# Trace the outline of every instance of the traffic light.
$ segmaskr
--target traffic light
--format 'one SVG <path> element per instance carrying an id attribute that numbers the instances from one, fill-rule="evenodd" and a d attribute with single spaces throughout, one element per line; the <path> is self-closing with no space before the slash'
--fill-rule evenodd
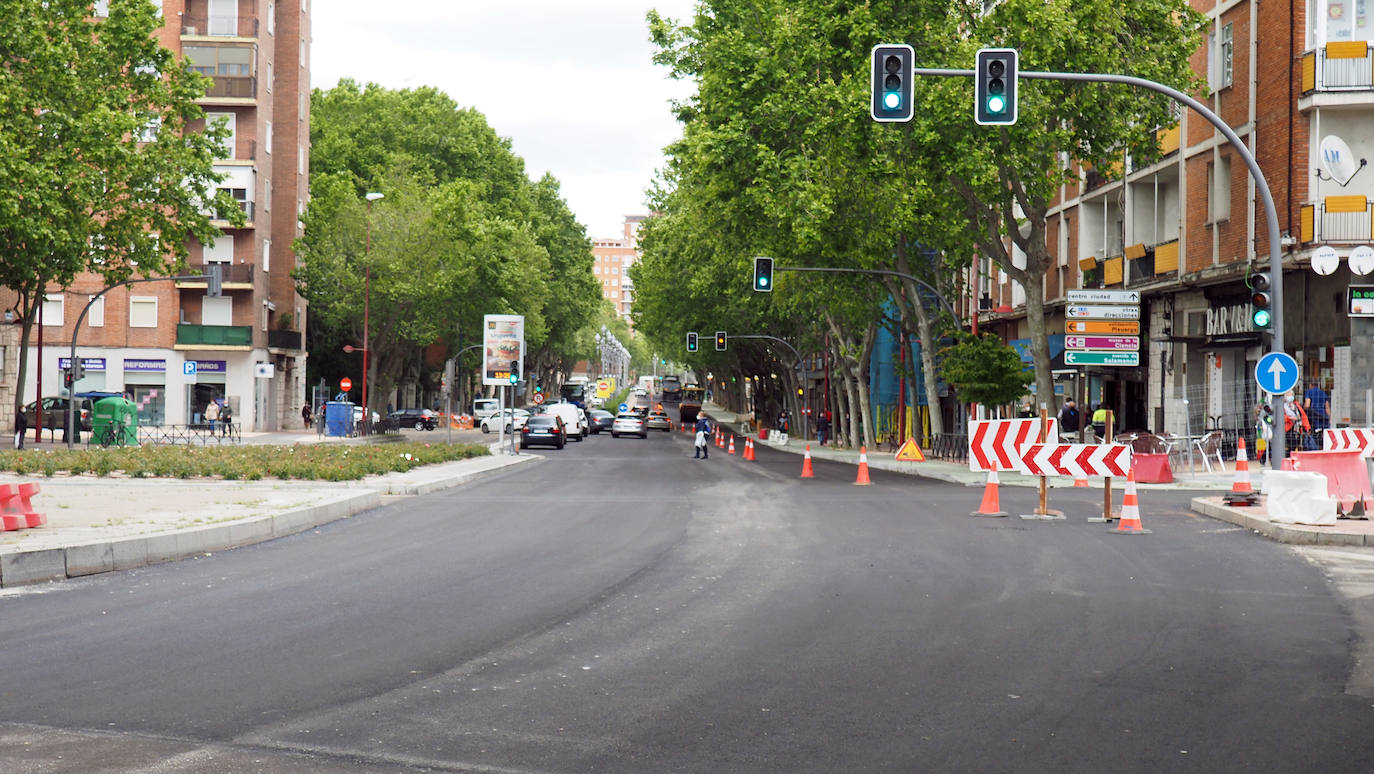
<path id="1" fill-rule="evenodd" d="M 882 44 L 874 46 L 871 55 L 871 116 L 877 122 L 909 122 L 913 116 L 913 74 L 914 51 L 911 46 L 903 44 Z"/>
<path id="2" fill-rule="evenodd" d="M 73 385 L 73 378 L 71 370 L 66 370 L 63 375 L 64 385 L 69 391 Z"/>
<path id="3" fill-rule="evenodd" d="M 1016 123 L 1017 107 L 1018 52 L 1014 49 L 982 49 L 977 52 L 975 74 L 975 122 L 980 125 L 1008 125 Z"/>
<path id="4" fill-rule="evenodd" d="M 770 257 L 754 257 L 754 273 L 753 290 L 757 292 L 771 292 L 773 287 L 773 267 L 774 259 Z"/>
<path id="5" fill-rule="evenodd" d="M 686 335 L 686 341 L 687 351 L 690 353 L 694 353 L 698 352 L 699 345 L 698 334 L 695 332 L 688 332 Z"/>
<path id="6" fill-rule="evenodd" d="M 1250 275 L 1249 284 L 1251 289 L 1252 323 L 1254 330 L 1267 330 L 1271 327 L 1272 317 L 1271 276 L 1269 272 L 1258 272 Z"/>
<path id="7" fill-rule="evenodd" d="M 715 349 L 718 351 L 726 351 L 727 347 L 727 337 L 725 331 L 717 331 L 715 334 Z"/>
<path id="8" fill-rule="evenodd" d="M 518 360 L 512 360 L 510 366 L 509 382 L 513 385 L 518 384 L 520 379 L 519 368 L 520 364 Z"/>
<path id="9" fill-rule="evenodd" d="M 73 382 L 77 382 L 84 378 L 84 364 L 81 357 L 77 357 L 72 360 L 71 371 L 71 377 Z"/>
<path id="10" fill-rule="evenodd" d="M 800 397 L 804 396 L 804 390 L 802 387 L 798 387 L 797 392 L 799 396 Z"/>

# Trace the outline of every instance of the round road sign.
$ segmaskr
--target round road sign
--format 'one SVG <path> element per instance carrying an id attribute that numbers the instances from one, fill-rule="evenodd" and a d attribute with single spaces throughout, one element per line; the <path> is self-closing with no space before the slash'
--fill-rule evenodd
<path id="1" fill-rule="evenodd" d="M 351 379 L 346 377 L 341 380 L 340 385 L 340 389 L 345 392 L 350 392 L 352 385 Z"/>
<path id="2" fill-rule="evenodd" d="M 541 405 L 545 399 L 543 393 L 535 393 L 532 400 L 535 405 Z"/>

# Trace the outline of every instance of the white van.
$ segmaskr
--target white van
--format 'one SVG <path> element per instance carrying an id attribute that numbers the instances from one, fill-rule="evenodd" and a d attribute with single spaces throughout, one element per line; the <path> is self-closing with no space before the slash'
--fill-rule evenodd
<path id="1" fill-rule="evenodd" d="M 499 401 L 496 399 L 478 399 L 474 401 L 472 414 L 479 421 L 489 416 L 493 415 L 498 411 Z"/>
<path id="2" fill-rule="evenodd" d="M 540 405 L 536 410 L 536 414 L 547 414 L 561 417 L 567 429 L 569 438 L 581 441 L 590 435 L 590 429 L 585 412 L 582 408 L 571 403 L 560 402 Z"/>

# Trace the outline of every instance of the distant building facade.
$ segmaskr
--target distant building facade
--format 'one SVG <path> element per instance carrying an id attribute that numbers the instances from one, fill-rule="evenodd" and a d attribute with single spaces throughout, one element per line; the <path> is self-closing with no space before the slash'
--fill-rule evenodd
<path id="1" fill-rule="evenodd" d="M 593 237 L 594 273 L 602 288 L 603 298 L 610 300 L 616 305 L 617 312 L 628 323 L 633 323 L 630 316 L 633 308 L 633 284 L 628 274 L 628 269 L 639 261 L 638 232 L 641 225 L 649 216 L 645 215 L 626 215 L 622 234 L 616 238 Z"/>

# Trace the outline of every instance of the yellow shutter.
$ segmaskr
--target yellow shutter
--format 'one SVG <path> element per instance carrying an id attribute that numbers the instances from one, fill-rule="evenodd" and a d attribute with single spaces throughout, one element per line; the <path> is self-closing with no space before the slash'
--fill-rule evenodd
<path id="1" fill-rule="evenodd" d="M 1309 243 L 1314 241 L 1315 237 L 1315 205 L 1304 205 L 1301 207 L 1300 220 L 1300 241 L 1303 243 Z"/>
<path id="2" fill-rule="evenodd" d="M 1166 155 L 1174 152 L 1179 149 L 1180 139 L 1180 128 L 1176 126 L 1174 127 L 1160 130 L 1156 133 L 1159 144 L 1161 154 Z"/>
<path id="3" fill-rule="evenodd" d="M 1155 271 L 1156 275 L 1176 272 L 1178 268 L 1179 254 L 1179 241 L 1175 240 L 1155 247 Z"/>
<path id="4" fill-rule="evenodd" d="M 1125 257 L 1132 260 L 1142 258 L 1146 255 L 1146 249 L 1142 242 L 1141 244 L 1127 246 L 1124 251 Z"/>
<path id="5" fill-rule="evenodd" d="M 1367 207 L 1367 197 L 1356 195 L 1345 195 L 1343 196 L 1330 196 L 1325 198 L 1324 203 L 1326 213 L 1347 213 L 1364 212 Z"/>
<path id="6" fill-rule="evenodd" d="M 1107 260 L 1104 265 L 1104 284 L 1110 285 L 1122 283 L 1124 258 L 1116 257 Z"/>
<path id="7" fill-rule="evenodd" d="M 1079 259 L 1079 264 L 1080 270 L 1085 272 L 1093 270 L 1097 264 L 1095 257 L 1085 257 Z"/>
<path id="8" fill-rule="evenodd" d="M 1309 52 L 1303 55 L 1301 62 L 1301 91 L 1305 93 L 1316 89 L 1316 56 L 1315 52 Z"/>
<path id="9" fill-rule="evenodd" d="M 1325 50 L 1327 59 L 1352 59 L 1363 58 L 1367 55 L 1368 47 L 1366 41 L 1343 41 L 1328 43 Z"/>

